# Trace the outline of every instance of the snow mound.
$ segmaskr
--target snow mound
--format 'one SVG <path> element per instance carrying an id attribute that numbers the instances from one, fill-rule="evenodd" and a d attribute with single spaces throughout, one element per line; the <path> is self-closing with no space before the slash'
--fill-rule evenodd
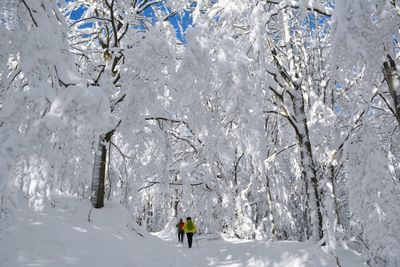
<path id="1" fill-rule="evenodd" d="M 56 267 L 71 266 L 116 266 L 120 267 L 127 266 L 178 266 L 170 254 L 177 253 L 175 249 L 167 245 L 162 241 L 150 235 L 133 222 L 127 210 L 119 204 L 107 202 L 103 209 L 92 209 L 88 200 L 79 200 L 75 198 L 62 198 L 45 207 L 41 213 L 33 211 L 22 200 L 18 204 L 19 208 L 14 213 L 14 217 L 7 228 L 0 231 L 0 255 L 1 261 L 0 266 L 5 267 L 28 266 L 52 266 Z"/>

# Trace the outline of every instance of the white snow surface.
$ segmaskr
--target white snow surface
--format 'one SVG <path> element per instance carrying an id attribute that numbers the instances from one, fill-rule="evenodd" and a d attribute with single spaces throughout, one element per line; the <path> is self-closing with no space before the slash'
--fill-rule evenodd
<path id="1" fill-rule="evenodd" d="M 184 244 L 177 243 L 175 233 L 165 231 L 151 235 L 133 222 L 128 212 L 118 203 L 106 202 L 106 206 L 101 209 L 93 209 L 90 216 L 92 221 L 88 222 L 88 214 L 90 210 L 90 201 L 71 198 L 61 198 L 56 201 L 54 206 L 46 206 L 43 211 L 39 213 L 28 208 L 23 202 L 18 204 L 18 209 L 13 211 L 13 219 L 9 219 L 8 224 L 2 224 L 0 231 L 0 266 L 5 267 L 30 266 L 82 266 L 89 267 L 114 266 L 119 267 L 128 266 L 132 267 L 195 266 L 222 266 L 237 267 L 241 266 L 296 267 L 309 267 L 336 266 L 335 259 L 328 253 L 311 242 L 287 242 L 228 240 L 213 240 L 203 235 L 197 236 L 191 249 Z M 361 258 L 348 250 L 340 249 L 336 251 L 342 266 L 351 267 L 366 266 L 361 263 Z"/>

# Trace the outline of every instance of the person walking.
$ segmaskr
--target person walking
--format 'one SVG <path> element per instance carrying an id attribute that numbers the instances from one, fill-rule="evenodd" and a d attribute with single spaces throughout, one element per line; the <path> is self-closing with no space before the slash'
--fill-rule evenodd
<path id="1" fill-rule="evenodd" d="M 192 247 L 193 235 L 193 234 L 197 232 L 197 228 L 195 223 L 192 221 L 191 217 L 187 217 L 186 219 L 186 223 L 184 225 L 184 230 L 187 236 L 188 243 L 188 247 L 190 248 Z"/>
<path id="2" fill-rule="evenodd" d="M 180 219 L 180 220 L 176 226 L 178 234 L 178 242 L 179 242 L 183 243 L 184 235 L 185 232 L 184 229 L 185 222 L 184 224 L 183 219 Z"/>

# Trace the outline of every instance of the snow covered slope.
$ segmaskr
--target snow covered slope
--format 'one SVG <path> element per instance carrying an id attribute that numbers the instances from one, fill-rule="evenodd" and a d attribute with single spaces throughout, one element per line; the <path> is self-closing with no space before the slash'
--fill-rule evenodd
<path id="1" fill-rule="evenodd" d="M 24 207 L 15 211 L 15 218 L 5 230 L 1 231 L 0 252 L 0 266 L 5 267 L 28 266 L 52 266 L 56 267 L 71 266 L 99 267 L 104 266 L 131 266 L 158 266 L 177 266 L 171 254 L 175 253 L 175 248 L 169 246 L 162 241 L 148 234 L 133 223 L 127 211 L 120 204 L 107 202 L 105 208 L 97 210 L 93 209 L 90 215 L 91 222 L 88 221 L 88 214 L 90 210 L 90 202 L 64 198 L 55 202 L 55 207 L 46 207 L 41 214 Z"/>
<path id="2" fill-rule="evenodd" d="M 90 209 L 90 201 L 82 201 L 72 198 L 62 198 L 54 202 L 54 207 L 48 206 L 40 213 L 31 210 L 20 201 L 19 209 L 14 211 L 14 217 L 7 226 L 0 230 L 0 266 L 5 267 L 30 266 L 51 266 L 58 267 L 71 266 L 100 267 L 105 266 L 125 267 L 157 267 L 172 266 L 176 267 L 207 266 L 225 266 L 236 267 L 243 266 L 300 267 L 323 266 L 332 267 L 336 266 L 334 259 L 330 255 L 311 243 L 291 242 L 241 241 L 207 240 L 198 236 L 197 242 L 192 249 L 176 242 L 176 235 L 169 233 L 159 233 L 157 237 L 149 234 L 134 223 L 126 210 L 120 204 L 107 202 L 105 208 L 91 211 L 89 223 L 88 216 Z M 341 266 L 352 267 L 365 266 L 360 263 L 360 258 L 348 251 L 343 250 L 338 253 L 340 257 Z"/>

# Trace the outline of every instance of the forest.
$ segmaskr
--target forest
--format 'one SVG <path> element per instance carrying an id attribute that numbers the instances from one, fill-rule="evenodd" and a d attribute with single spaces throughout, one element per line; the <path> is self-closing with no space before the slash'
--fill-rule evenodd
<path id="1" fill-rule="evenodd" d="M 109 203 L 119 203 L 128 210 L 134 221 L 149 232 L 174 229 L 177 219 L 191 216 L 196 219 L 199 235 L 211 235 L 245 240 L 310 241 L 334 253 L 336 248 L 346 246 L 359 253 L 367 266 L 400 266 L 400 69 L 400 0 L 33 0 L 1 0 L 0 6 L 0 233 L 9 227 L 17 211 L 20 195 L 36 213 L 62 195 L 91 203 L 94 210 L 106 208 Z"/>

